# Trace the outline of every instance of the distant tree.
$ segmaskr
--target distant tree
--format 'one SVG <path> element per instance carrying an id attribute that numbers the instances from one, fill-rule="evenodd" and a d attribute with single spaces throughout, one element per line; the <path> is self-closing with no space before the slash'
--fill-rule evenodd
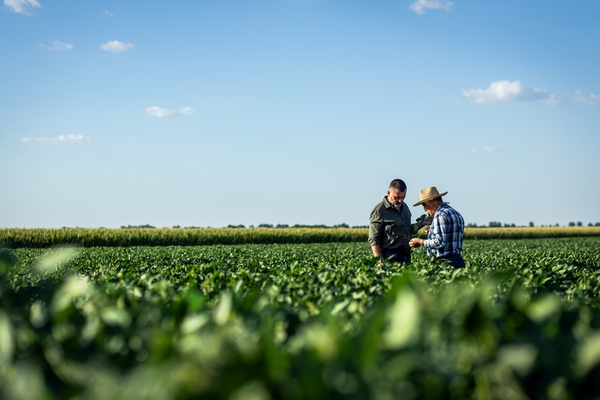
<path id="1" fill-rule="evenodd" d="M 489 222 L 488 226 L 491 227 L 502 227 L 502 223 L 500 222 L 490 221 L 492 222 Z"/>
<path id="2" fill-rule="evenodd" d="M 569 222 L 568 226 L 570 227 L 574 227 L 575 225 L 575 223 L 573 222 Z"/>
<path id="3" fill-rule="evenodd" d="M 596 226 L 600 226 L 600 222 L 596 222 L 595 225 Z"/>
<path id="4" fill-rule="evenodd" d="M 288 228 L 289 226 L 290 225 L 284 224 L 277 224 L 275 228 Z"/>
<path id="5" fill-rule="evenodd" d="M 261 228 L 273 228 L 273 225 L 271 224 L 266 224 L 262 223 L 264 224 L 259 224 L 258 227 Z"/>
<path id="6" fill-rule="evenodd" d="M 587 225 L 590 227 L 594 226 L 593 225 L 591 222 Z"/>
<path id="7" fill-rule="evenodd" d="M 468 227 L 476 228 L 477 226 L 477 224 L 475 223 L 468 223 L 467 226 Z"/>
<path id="8" fill-rule="evenodd" d="M 577 224 L 578 227 L 581 227 L 582 226 L 582 222 L 580 221 L 578 221 Z"/>
<path id="9" fill-rule="evenodd" d="M 227 228 L 245 228 L 245 226 L 240 224 L 241 225 L 228 225 Z"/>
<path id="10" fill-rule="evenodd" d="M 529 222 L 529 227 L 534 227 L 534 225 L 535 227 L 534 222 Z"/>
<path id="11" fill-rule="evenodd" d="M 334 225 L 334 228 L 349 228 L 349 226 L 345 223 L 341 223 L 343 224 Z"/>

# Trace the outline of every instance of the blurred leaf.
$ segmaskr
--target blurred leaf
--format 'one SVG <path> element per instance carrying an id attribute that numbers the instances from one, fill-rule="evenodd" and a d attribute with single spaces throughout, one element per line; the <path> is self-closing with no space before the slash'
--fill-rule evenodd
<path id="1" fill-rule="evenodd" d="M 547 295 L 540 298 L 534 300 L 528 303 L 525 310 L 528 316 L 537 323 L 541 323 L 549 318 L 551 315 L 560 310 L 560 302 L 555 296 L 551 295 Z"/>
<path id="2" fill-rule="evenodd" d="M 530 371 L 536 360 L 538 353 L 537 348 L 532 344 L 508 344 L 501 347 L 498 351 L 497 357 L 499 364 L 509 368 L 513 370 L 522 376 L 527 375 Z"/>
<path id="3" fill-rule="evenodd" d="M 270 394 L 265 388 L 262 383 L 257 381 L 253 381 L 245 385 L 231 395 L 230 400 L 270 400 L 271 398 Z"/>
<path id="4" fill-rule="evenodd" d="M 579 347 L 577 354 L 577 366 L 579 375 L 583 376 L 600 362 L 600 332 L 593 332 L 585 338 Z"/>
<path id="5" fill-rule="evenodd" d="M 10 364 L 12 361 L 14 351 L 14 347 L 13 330 L 9 317 L 0 309 L 0 372 L 2 372 L 6 366 Z"/>
<path id="6" fill-rule="evenodd" d="M 102 320 L 109 326 L 115 326 L 128 327 L 131 322 L 131 318 L 129 314 L 124 310 L 122 310 L 113 307 L 102 309 L 101 316 Z"/>
<path id="7" fill-rule="evenodd" d="M 216 325 L 221 326 L 225 324 L 229 318 L 231 312 L 232 306 L 232 296 L 230 292 L 224 292 L 221 296 L 217 304 L 214 309 L 213 315 L 213 319 Z"/>
<path id="8" fill-rule="evenodd" d="M 50 309 L 54 315 L 59 313 L 72 305 L 74 299 L 88 295 L 92 287 L 89 282 L 88 278 L 82 278 L 74 276 L 68 276 L 53 297 Z"/>
<path id="9" fill-rule="evenodd" d="M 387 314 L 388 325 L 382 335 L 383 344 L 385 348 L 392 349 L 398 349 L 413 343 L 418 336 L 419 332 L 420 312 L 417 298 L 409 288 L 404 288 L 398 295 L 392 306 L 388 309 Z"/>
<path id="10" fill-rule="evenodd" d="M 57 269 L 66 265 L 75 259 L 79 253 L 79 249 L 75 247 L 64 247 L 62 248 L 56 248 L 49 251 L 46 255 L 39 259 L 34 268 L 35 273 L 42 275 L 56 270 Z"/>

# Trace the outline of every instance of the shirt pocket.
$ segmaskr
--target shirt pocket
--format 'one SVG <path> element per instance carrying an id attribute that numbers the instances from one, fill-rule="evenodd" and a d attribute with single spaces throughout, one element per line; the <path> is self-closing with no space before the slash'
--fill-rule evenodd
<path id="1" fill-rule="evenodd" d="M 394 221 L 384 221 L 384 230 L 386 241 L 390 244 L 394 244 L 396 241 L 398 237 L 398 227 L 394 225 Z"/>

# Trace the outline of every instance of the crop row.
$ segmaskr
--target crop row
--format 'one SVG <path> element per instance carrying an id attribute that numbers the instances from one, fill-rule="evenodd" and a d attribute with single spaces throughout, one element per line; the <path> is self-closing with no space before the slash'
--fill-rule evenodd
<path id="1" fill-rule="evenodd" d="M 357 242 L 366 242 L 369 230 L 365 228 L 208 228 L 173 229 L 129 228 L 113 229 L 99 228 L 95 229 L 79 228 L 45 229 L 6 228 L 0 230 L 0 242 L 13 248 L 44 248 L 64 244 L 75 244 L 86 247 L 103 246 L 115 247 L 128 246 L 189 246 L 223 244 L 253 244 L 298 243 Z M 465 228 L 465 239 L 505 239 L 573 237 L 600 236 L 600 227 L 549 227 L 527 228 Z"/>

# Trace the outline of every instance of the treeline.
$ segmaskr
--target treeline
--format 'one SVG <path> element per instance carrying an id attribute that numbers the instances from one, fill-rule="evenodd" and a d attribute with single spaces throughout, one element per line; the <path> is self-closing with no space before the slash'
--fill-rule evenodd
<path id="1" fill-rule="evenodd" d="M 469 228 L 489 228 L 510 227 L 524 227 L 522 226 L 518 226 L 513 223 L 503 223 L 496 221 L 492 221 L 485 225 L 478 225 L 475 223 L 468 223 L 467 226 Z M 580 227 L 585 226 L 580 221 L 576 223 L 574 222 L 569 222 L 568 227 Z M 586 225 L 589 227 L 600 227 L 600 222 L 597 222 L 594 224 L 590 222 Z M 540 225 L 540 227 L 559 227 L 561 226 L 557 223 L 553 225 Z M 529 222 L 528 227 L 535 227 L 534 222 Z"/>
<path id="2" fill-rule="evenodd" d="M 322 224 L 314 225 L 310 225 L 296 224 L 291 226 L 287 224 L 271 224 L 263 223 L 256 226 L 252 225 L 247 226 L 249 229 L 258 228 L 276 228 L 280 229 L 287 228 L 294 228 L 296 229 L 301 228 L 320 229 L 343 228 L 368 228 L 368 225 L 356 226 L 352 226 L 352 227 L 345 223 L 330 226 Z M 149 225 L 145 225 L 133 226 L 129 225 L 120 227 L 124 229 L 137 228 L 147 228 L 156 229 L 156 227 Z M 200 227 L 191 226 L 189 227 L 181 227 L 180 225 L 176 225 L 171 228 L 176 229 L 203 229 Z M 246 226 L 242 224 L 236 225 L 231 224 L 226 226 L 226 228 L 239 228 L 246 229 Z"/>

